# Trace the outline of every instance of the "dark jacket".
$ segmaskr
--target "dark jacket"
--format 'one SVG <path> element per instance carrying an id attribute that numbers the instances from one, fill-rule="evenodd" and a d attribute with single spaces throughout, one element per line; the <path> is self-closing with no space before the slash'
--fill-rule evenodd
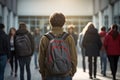
<path id="1" fill-rule="evenodd" d="M 74 33 L 71 34 L 75 42 L 76 47 L 77 45 L 78 35 Z"/>
<path id="2" fill-rule="evenodd" d="M 99 56 L 99 52 L 101 48 L 102 45 L 99 34 L 98 35 L 97 29 L 93 28 L 90 29 L 89 28 L 85 34 L 84 38 L 83 39 L 83 45 L 85 49 L 85 52 L 86 56 Z"/>
<path id="3" fill-rule="evenodd" d="M 34 49 L 34 39 L 32 35 L 26 30 L 17 30 L 16 32 L 15 39 L 17 35 L 27 35 L 29 37 L 31 44 L 32 54 L 28 56 L 32 56 Z M 16 50 L 15 48 L 15 52 L 17 52 Z M 16 54 L 17 54 L 18 53 L 16 53 Z M 19 55 L 18 54 L 18 56 L 19 56 Z"/>
<path id="4" fill-rule="evenodd" d="M 0 31 L 0 56 L 3 55 L 9 55 L 10 51 L 9 38 L 7 34 L 5 34 L 5 32 L 1 30 Z"/>

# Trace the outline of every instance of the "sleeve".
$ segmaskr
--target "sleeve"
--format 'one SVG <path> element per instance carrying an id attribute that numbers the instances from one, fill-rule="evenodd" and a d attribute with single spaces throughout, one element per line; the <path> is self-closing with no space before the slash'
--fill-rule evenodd
<path id="1" fill-rule="evenodd" d="M 83 36 L 82 45 L 85 49 L 86 48 L 87 40 L 87 36 L 86 34 Z"/>
<path id="2" fill-rule="evenodd" d="M 40 41 L 39 48 L 39 59 L 38 60 L 40 69 L 39 72 L 41 73 L 42 77 L 45 77 L 45 60 L 46 48 L 45 49 L 46 42 L 46 38 L 47 37 L 43 36 Z"/>
<path id="3" fill-rule="evenodd" d="M 9 37 L 10 36 L 6 35 L 5 43 L 7 54 L 9 60 L 10 57 L 10 44 Z"/>
<path id="4" fill-rule="evenodd" d="M 30 39 L 31 43 L 32 54 L 34 51 L 34 38 L 32 34 L 31 36 L 30 32 L 28 35 Z"/>
<path id="5" fill-rule="evenodd" d="M 98 34 L 97 33 L 98 37 L 98 43 L 99 51 L 101 49 L 102 45 L 101 38 L 100 40 L 100 35 Z"/>
<path id="6" fill-rule="evenodd" d="M 77 54 L 74 40 L 72 37 L 73 36 L 69 36 L 69 43 L 71 55 L 72 67 L 72 72 L 71 76 L 73 76 L 75 74 L 77 66 Z"/>
<path id="7" fill-rule="evenodd" d="M 75 34 L 75 45 L 77 45 L 78 36 L 79 35 Z"/>
<path id="8" fill-rule="evenodd" d="M 78 39 L 79 48 L 80 47 L 82 47 L 82 34 L 80 32 Z"/>

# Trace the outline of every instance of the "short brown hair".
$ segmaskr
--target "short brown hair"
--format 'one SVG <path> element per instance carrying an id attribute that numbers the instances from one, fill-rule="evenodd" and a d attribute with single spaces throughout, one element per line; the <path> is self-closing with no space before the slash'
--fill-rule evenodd
<path id="1" fill-rule="evenodd" d="M 64 25 L 65 21 L 65 16 L 61 13 L 55 13 L 51 15 L 49 21 L 52 27 L 62 27 Z"/>
<path id="2" fill-rule="evenodd" d="M 27 27 L 25 23 L 24 22 L 20 22 L 19 27 L 19 29 L 27 29 Z"/>

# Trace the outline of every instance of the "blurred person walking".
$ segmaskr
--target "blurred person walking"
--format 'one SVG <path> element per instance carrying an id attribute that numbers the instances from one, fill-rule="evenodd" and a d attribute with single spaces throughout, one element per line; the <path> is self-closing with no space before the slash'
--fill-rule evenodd
<path id="1" fill-rule="evenodd" d="M 38 59 L 39 47 L 40 37 L 41 39 L 40 30 L 37 28 L 35 28 L 34 35 L 34 45 L 35 43 L 34 47 L 35 45 L 34 50 L 34 57 L 35 69 L 39 68 L 38 67 Z"/>
<path id="2" fill-rule="evenodd" d="M 94 71 L 94 78 L 96 78 L 97 68 L 97 58 L 99 55 L 100 50 L 102 45 L 100 38 L 100 37 L 97 30 L 94 26 L 92 22 L 89 22 L 85 27 L 83 31 L 84 38 L 83 39 L 83 43 L 82 44 L 85 49 L 85 55 L 88 56 L 88 61 L 89 75 L 90 79 L 93 79 L 92 75 L 92 71 Z"/>
<path id="3" fill-rule="evenodd" d="M 74 32 L 75 26 L 76 25 L 71 25 L 73 24 L 69 25 L 68 25 L 67 29 L 69 34 L 72 35 L 73 38 L 75 42 L 76 47 L 77 45 L 78 35 Z"/>
<path id="4" fill-rule="evenodd" d="M 4 28 L 5 28 L 4 24 L 0 23 L 0 80 L 4 80 L 4 73 L 6 64 L 8 59 L 9 59 L 10 49 L 9 40 L 9 36 L 4 32 Z"/>
<path id="5" fill-rule="evenodd" d="M 85 49 L 82 44 L 83 40 L 83 32 L 81 32 L 80 34 L 79 32 L 78 43 L 78 47 L 80 47 L 82 56 L 82 62 L 83 72 L 86 72 L 86 68 L 85 59 Z"/>
<path id="6" fill-rule="evenodd" d="M 118 26 L 115 24 L 114 23 L 111 27 L 111 29 L 108 33 L 105 38 L 104 45 L 107 52 L 107 56 L 110 63 L 111 73 L 112 71 L 113 80 L 116 80 L 116 78 L 117 66 L 120 54 L 120 35 L 118 31 Z"/>
<path id="7" fill-rule="evenodd" d="M 15 65 L 15 77 L 17 77 L 17 70 L 18 68 L 17 57 L 15 52 L 14 39 L 16 33 L 16 29 L 15 28 L 11 28 L 9 32 L 9 36 L 10 46 L 10 59 L 11 71 L 11 75 L 13 75 L 14 71 L 14 63 Z"/>
<path id="8" fill-rule="evenodd" d="M 101 30 L 99 34 L 101 39 L 102 45 L 102 47 L 100 51 L 100 55 L 101 65 L 101 74 L 103 74 L 103 76 L 106 76 L 106 72 L 107 64 L 107 56 L 106 51 L 104 45 L 104 41 L 106 34 L 106 29 L 104 26 L 102 28 L 101 26 Z"/>
<path id="9" fill-rule="evenodd" d="M 20 80 L 24 80 L 24 68 L 26 65 L 27 79 L 27 80 L 31 80 L 31 72 L 30 67 L 31 57 L 33 53 L 34 49 L 34 41 L 33 37 L 30 33 L 29 31 L 28 33 L 27 27 L 25 23 L 20 23 L 19 26 L 19 28 L 16 33 L 15 38 L 15 51 L 18 57 L 18 59 L 20 67 Z"/>

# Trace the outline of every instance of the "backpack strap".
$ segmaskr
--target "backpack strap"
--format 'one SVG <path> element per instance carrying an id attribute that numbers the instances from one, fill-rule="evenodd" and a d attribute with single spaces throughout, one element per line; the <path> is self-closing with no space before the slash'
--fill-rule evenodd
<path id="1" fill-rule="evenodd" d="M 48 33 L 44 35 L 50 40 L 55 38 L 55 36 L 50 32 L 48 32 Z M 62 32 L 64 33 L 60 36 L 64 41 L 66 39 L 69 34 L 65 32 Z"/>
<path id="2" fill-rule="evenodd" d="M 65 32 L 63 32 L 62 36 L 61 36 L 64 41 L 68 36 L 69 34 Z"/>
<path id="3" fill-rule="evenodd" d="M 50 32 L 49 32 L 44 35 L 50 40 L 55 38 L 55 36 Z"/>

